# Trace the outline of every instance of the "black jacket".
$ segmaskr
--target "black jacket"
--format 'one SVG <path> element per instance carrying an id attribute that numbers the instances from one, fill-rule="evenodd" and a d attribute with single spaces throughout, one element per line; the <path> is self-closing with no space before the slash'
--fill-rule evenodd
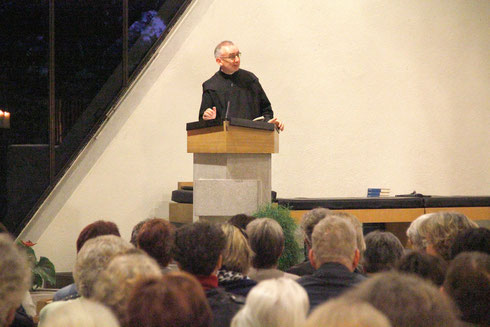
<path id="1" fill-rule="evenodd" d="M 325 263 L 311 275 L 306 275 L 297 280 L 300 285 L 304 287 L 308 295 L 310 303 L 310 311 L 320 304 L 330 299 L 339 295 L 352 286 L 366 279 L 365 277 L 360 274 L 352 272 L 345 266 L 339 263 L 332 263 Z"/>
<path id="2" fill-rule="evenodd" d="M 201 105 L 199 115 L 199 120 L 202 120 L 202 116 L 205 110 L 214 106 L 217 108 L 216 120 L 222 120 L 226 117 L 227 104 L 230 103 L 228 117 L 233 117 L 253 120 L 258 117 L 264 116 L 266 122 L 273 117 L 273 112 L 269 101 L 257 77 L 252 72 L 240 69 L 232 75 L 228 75 L 220 71 L 214 74 L 210 79 L 203 83 L 203 92 Z"/>
<path id="3" fill-rule="evenodd" d="M 245 302 L 245 298 L 241 296 L 232 294 L 225 291 L 222 288 L 218 287 L 206 291 L 206 296 L 210 305 L 213 316 L 213 327 L 229 327 L 232 319 L 234 316 L 241 308 Z"/>

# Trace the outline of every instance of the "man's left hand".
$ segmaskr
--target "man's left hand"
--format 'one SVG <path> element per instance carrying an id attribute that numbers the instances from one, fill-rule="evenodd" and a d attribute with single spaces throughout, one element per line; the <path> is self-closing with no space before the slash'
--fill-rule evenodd
<path id="1" fill-rule="evenodd" d="M 284 129 L 284 123 L 283 123 L 276 118 L 274 118 L 268 121 L 268 123 L 270 123 L 275 124 L 277 128 L 281 131 L 285 130 Z"/>

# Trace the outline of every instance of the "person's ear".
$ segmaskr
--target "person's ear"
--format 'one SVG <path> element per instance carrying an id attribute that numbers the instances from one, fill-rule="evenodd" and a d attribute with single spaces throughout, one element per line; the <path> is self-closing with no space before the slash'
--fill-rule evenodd
<path id="1" fill-rule="evenodd" d="M 224 65 L 223 64 L 222 59 L 218 57 L 217 59 L 216 57 L 216 63 L 220 66 Z"/>
<path id="2" fill-rule="evenodd" d="M 312 249 L 310 249 L 308 253 L 308 257 L 310 262 L 312 266 L 315 270 L 318 269 L 314 253 Z"/>
<path id="3" fill-rule="evenodd" d="M 360 259 L 360 253 L 359 249 L 356 248 L 355 251 L 353 260 L 352 265 L 352 269 L 355 270 L 359 263 Z"/>

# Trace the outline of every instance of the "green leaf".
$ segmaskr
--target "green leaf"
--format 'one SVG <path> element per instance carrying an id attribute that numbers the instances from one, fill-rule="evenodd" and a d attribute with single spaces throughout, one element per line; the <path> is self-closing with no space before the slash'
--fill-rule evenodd
<path id="1" fill-rule="evenodd" d="M 37 264 L 33 269 L 33 273 L 36 275 L 37 273 L 42 279 L 42 280 L 47 282 L 53 285 L 56 283 L 56 275 L 55 268 L 53 264 L 48 258 L 42 256 Z"/>

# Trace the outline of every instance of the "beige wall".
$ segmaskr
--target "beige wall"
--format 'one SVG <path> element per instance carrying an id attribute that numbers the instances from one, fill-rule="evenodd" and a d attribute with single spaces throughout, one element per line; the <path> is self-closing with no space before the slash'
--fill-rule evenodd
<path id="1" fill-rule="evenodd" d="M 119 226 L 124 238 L 128 239 L 133 225 L 142 219 L 154 216 L 167 217 L 170 198 L 177 182 L 192 180 L 192 156 L 186 153 L 185 122 L 196 120 L 201 96 L 201 83 L 217 70 L 211 52 L 217 42 L 224 39 L 233 39 L 243 52 L 242 67 L 252 71 L 258 76 L 273 105 L 276 115 L 286 123 L 286 131 L 280 135 L 280 153 L 273 158 L 273 187 L 280 197 L 313 197 L 364 196 L 368 187 L 389 187 L 393 194 L 408 193 L 414 190 L 427 194 L 452 195 L 490 195 L 490 2 L 481 0 L 341 1 L 312 0 L 307 1 L 259 0 L 198 0 L 193 3 L 171 36 L 163 45 L 153 62 L 121 103 L 99 135 L 90 144 L 20 237 L 36 241 L 38 254 L 51 257 L 59 271 L 71 271 L 75 256 L 75 240 L 82 227 L 98 219 L 114 220 Z"/>

